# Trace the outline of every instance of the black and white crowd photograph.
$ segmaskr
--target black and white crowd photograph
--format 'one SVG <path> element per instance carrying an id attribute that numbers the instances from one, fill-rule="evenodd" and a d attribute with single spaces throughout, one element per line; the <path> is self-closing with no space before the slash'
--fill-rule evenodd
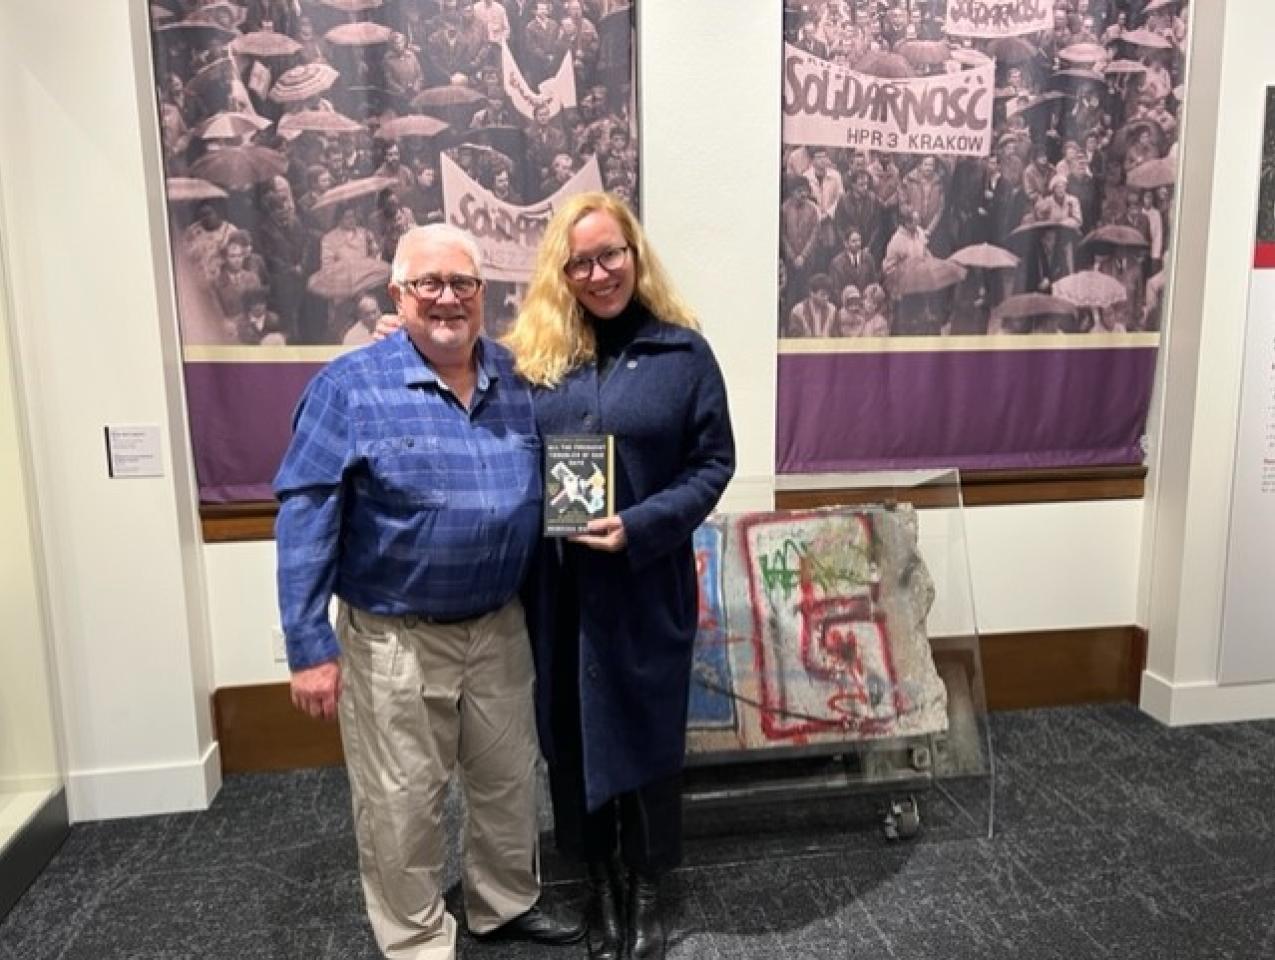
<path id="1" fill-rule="evenodd" d="M 447 220 L 472 231 L 491 251 L 485 301 L 488 331 L 499 334 L 513 319 L 521 282 L 529 275 L 538 237 L 558 199 L 588 189 L 606 189 L 637 204 L 638 172 L 633 83 L 633 9 L 628 0 L 249 0 L 248 4 L 200 0 L 155 0 L 149 10 L 173 259 L 183 339 L 186 346 L 351 346 L 369 343 L 376 318 L 391 307 L 385 292 L 397 239 L 411 227 Z"/>
<path id="2" fill-rule="evenodd" d="M 1042 0 L 1008 3 L 991 0 L 809 0 L 785 4 L 785 82 L 779 333 L 784 338 L 1154 333 L 1160 329 L 1169 250 L 1174 242 L 1173 214 L 1186 42 L 1185 0 Z"/>

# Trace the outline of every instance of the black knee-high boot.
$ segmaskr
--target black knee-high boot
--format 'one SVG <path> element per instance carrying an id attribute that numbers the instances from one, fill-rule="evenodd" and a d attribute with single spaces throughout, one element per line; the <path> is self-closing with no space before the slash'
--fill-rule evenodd
<path id="1" fill-rule="evenodd" d="M 591 861 L 587 864 L 588 874 L 589 898 L 586 914 L 586 944 L 589 957 L 593 960 L 620 960 L 623 938 L 623 928 L 620 916 L 620 907 L 622 896 L 619 870 L 614 860 L 604 861 Z"/>
<path id="2" fill-rule="evenodd" d="M 666 936 L 663 911 L 660 899 L 660 885 L 658 876 L 633 872 L 629 877 L 628 902 L 629 906 L 628 955 L 634 960 L 665 960 Z"/>

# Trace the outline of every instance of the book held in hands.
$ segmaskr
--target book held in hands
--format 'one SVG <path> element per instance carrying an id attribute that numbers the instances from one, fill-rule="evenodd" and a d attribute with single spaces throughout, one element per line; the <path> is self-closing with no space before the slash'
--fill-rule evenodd
<path id="1" fill-rule="evenodd" d="M 613 491 L 613 436 L 606 435 L 555 435 L 546 437 L 544 445 L 544 536 L 567 536 L 586 532 L 588 521 L 614 514 Z"/>

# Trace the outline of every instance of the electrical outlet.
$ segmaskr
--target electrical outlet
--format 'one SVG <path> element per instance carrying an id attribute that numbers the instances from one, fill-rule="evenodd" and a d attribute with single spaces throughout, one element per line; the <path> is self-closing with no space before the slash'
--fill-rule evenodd
<path id="1" fill-rule="evenodd" d="M 278 625 L 273 625 L 271 631 L 272 647 L 274 662 L 279 663 L 286 663 L 287 659 L 286 652 L 285 637 L 282 628 Z"/>

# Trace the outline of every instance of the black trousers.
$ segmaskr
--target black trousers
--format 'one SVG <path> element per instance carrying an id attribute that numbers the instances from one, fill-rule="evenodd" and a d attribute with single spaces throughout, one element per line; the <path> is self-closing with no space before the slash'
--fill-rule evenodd
<path id="1" fill-rule="evenodd" d="M 618 852 L 622 863 L 630 870 L 646 875 L 660 875 L 681 863 L 682 854 L 681 772 L 611 798 L 595 811 L 587 811 L 584 779 L 579 666 L 579 600 L 568 546 L 567 572 L 558 598 L 560 630 L 556 636 L 553 663 L 551 722 L 555 758 L 549 769 L 556 846 L 567 858 L 587 862 L 605 861 Z"/>

